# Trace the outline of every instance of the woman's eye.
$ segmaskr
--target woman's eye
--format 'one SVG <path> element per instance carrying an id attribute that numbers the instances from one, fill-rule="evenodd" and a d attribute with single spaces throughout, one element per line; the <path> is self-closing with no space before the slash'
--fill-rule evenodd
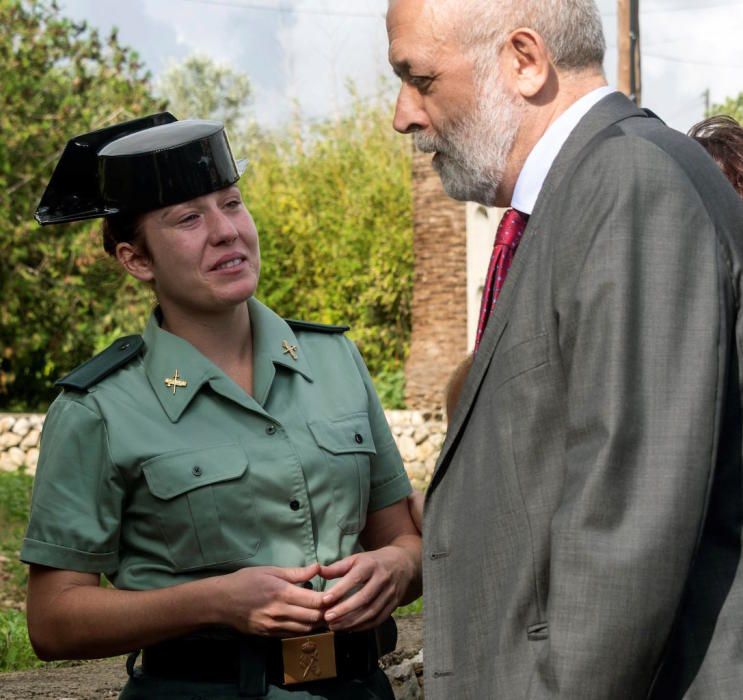
<path id="1" fill-rule="evenodd" d="M 193 222 L 198 219 L 198 214 L 193 213 L 182 216 L 178 221 L 178 224 L 188 224 Z"/>
<path id="2" fill-rule="evenodd" d="M 234 200 L 230 200 L 224 205 L 228 208 L 233 208 L 231 209 L 239 208 L 242 204 L 241 200 L 236 199 Z"/>

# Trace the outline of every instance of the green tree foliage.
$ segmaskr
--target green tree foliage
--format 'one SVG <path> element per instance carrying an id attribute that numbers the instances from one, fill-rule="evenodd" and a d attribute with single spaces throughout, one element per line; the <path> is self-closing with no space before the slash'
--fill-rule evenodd
<path id="1" fill-rule="evenodd" d="M 115 31 L 105 38 L 86 26 L 61 17 L 56 2 L 45 0 L 0 0 L 0 125 L 0 294 L 3 301 L 0 305 L 0 409 L 43 408 L 54 393 L 50 380 L 95 350 L 101 320 L 116 299 L 120 278 L 111 276 L 110 268 L 100 263 L 97 225 L 73 225 L 41 229 L 33 220 L 33 212 L 68 136 L 158 110 L 149 93 L 148 77 L 135 54 L 120 44 Z"/>
<path id="2" fill-rule="evenodd" d="M 41 228 L 32 220 L 33 212 L 68 137 L 162 109 L 151 96 L 149 77 L 132 51 L 120 45 L 115 32 L 105 39 L 89 28 L 62 18 L 54 0 L 0 0 L 0 124 L 0 295 L 0 410 L 43 410 L 56 393 L 52 381 L 104 347 L 117 336 L 140 331 L 153 302 L 149 289 L 124 276 L 102 251 L 98 222 Z M 390 127 L 390 102 L 381 98 L 368 104 L 357 99 L 348 115 L 304 130 L 298 125 L 279 134 L 261 134 L 255 129 L 230 134 L 235 154 L 252 162 L 240 185 L 262 235 L 263 268 L 259 296 L 282 315 L 325 322 L 350 324 L 373 374 L 382 379 L 386 404 L 393 407 L 401 402 L 403 363 L 409 338 L 412 277 L 412 230 L 410 196 L 410 156 L 406 140 L 395 137 Z M 219 108 L 232 108 L 218 116 L 238 119 L 237 103 L 244 106 L 250 91 L 247 77 L 233 75 L 214 88 Z M 197 75 L 192 58 L 182 74 Z"/>
<path id="3" fill-rule="evenodd" d="M 410 149 L 408 141 L 396 136 L 391 128 L 391 107 L 389 101 L 382 97 L 367 103 L 357 98 L 346 116 L 319 124 L 304 133 L 298 123 L 282 139 L 257 137 L 245 146 L 250 168 L 241 181 L 245 200 L 256 221 L 261 238 L 262 268 L 258 297 L 284 316 L 352 326 L 350 336 L 357 342 L 373 376 L 381 379 L 389 394 L 386 403 L 392 408 L 401 401 L 402 389 L 400 378 L 410 336 L 413 264 Z"/>
<path id="4" fill-rule="evenodd" d="M 207 56 L 193 55 L 181 63 L 171 64 L 157 83 L 157 91 L 168 103 L 169 108 L 177 118 L 214 119 L 223 122 L 229 132 L 233 132 L 245 116 L 252 92 L 248 77 L 225 66 L 217 64 Z"/>
<path id="5" fill-rule="evenodd" d="M 733 116 L 738 122 L 743 124 L 743 91 L 735 97 L 730 97 L 720 104 L 714 104 L 709 111 L 708 116 L 719 115 L 723 114 Z"/>

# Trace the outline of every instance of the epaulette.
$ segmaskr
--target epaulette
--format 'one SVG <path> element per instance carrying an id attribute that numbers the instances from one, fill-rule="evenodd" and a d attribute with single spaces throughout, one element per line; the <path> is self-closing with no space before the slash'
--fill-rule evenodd
<path id="1" fill-rule="evenodd" d="M 324 333 L 343 333 L 349 330 L 350 326 L 333 325 L 290 319 L 285 319 L 285 322 L 293 329 L 312 331 Z"/>
<path id="2" fill-rule="evenodd" d="M 83 391 L 96 384 L 109 375 L 126 364 L 138 355 L 144 344 L 143 338 L 139 335 L 132 335 L 117 339 L 107 349 L 80 365 L 65 376 L 55 382 L 55 386 Z"/>

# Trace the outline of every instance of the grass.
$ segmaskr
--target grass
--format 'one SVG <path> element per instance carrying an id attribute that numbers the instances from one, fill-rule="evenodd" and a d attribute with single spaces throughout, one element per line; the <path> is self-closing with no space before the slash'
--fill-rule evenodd
<path id="1" fill-rule="evenodd" d="M 33 478 L 24 472 L 8 473 L 0 472 L 0 672 L 28 669 L 42 665 L 33 652 L 27 634 L 24 608 L 25 592 L 27 580 L 27 568 L 17 558 L 27 522 Z"/>
<path id="2" fill-rule="evenodd" d="M 28 636 L 26 625 L 25 612 L 10 608 L 0 612 L 0 673 L 5 672 L 24 670 L 39 667 L 46 664 L 37 658 L 31 646 Z"/>
<path id="3" fill-rule="evenodd" d="M 397 608 L 394 613 L 396 617 L 402 617 L 410 615 L 419 614 L 423 613 L 423 598 L 421 597 L 409 604 L 401 607 Z"/>

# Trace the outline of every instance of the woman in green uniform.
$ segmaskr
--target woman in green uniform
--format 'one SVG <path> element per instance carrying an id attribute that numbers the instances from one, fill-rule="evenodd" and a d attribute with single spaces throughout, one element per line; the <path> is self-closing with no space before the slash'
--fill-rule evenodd
<path id="1" fill-rule="evenodd" d="M 393 609 L 420 593 L 420 540 L 404 501 L 411 490 L 366 368 L 343 328 L 283 320 L 255 298 L 260 266 L 258 232 L 235 184 L 240 175 L 221 124 L 159 115 L 79 136 L 69 142 L 36 213 L 42 224 L 104 216 L 104 246 L 132 276 L 153 288 L 159 302 L 142 335 L 123 338 L 58 382 L 63 390 L 46 417 L 28 530 L 20 557 L 29 564 L 28 625 L 33 646 L 42 659 L 89 658 L 129 653 L 129 679 L 121 698 L 393 698 L 378 662 Z M 115 587 L 99 587 L 102 573 Z M 141 667 L 133 664 L 142 649 Z"/>

